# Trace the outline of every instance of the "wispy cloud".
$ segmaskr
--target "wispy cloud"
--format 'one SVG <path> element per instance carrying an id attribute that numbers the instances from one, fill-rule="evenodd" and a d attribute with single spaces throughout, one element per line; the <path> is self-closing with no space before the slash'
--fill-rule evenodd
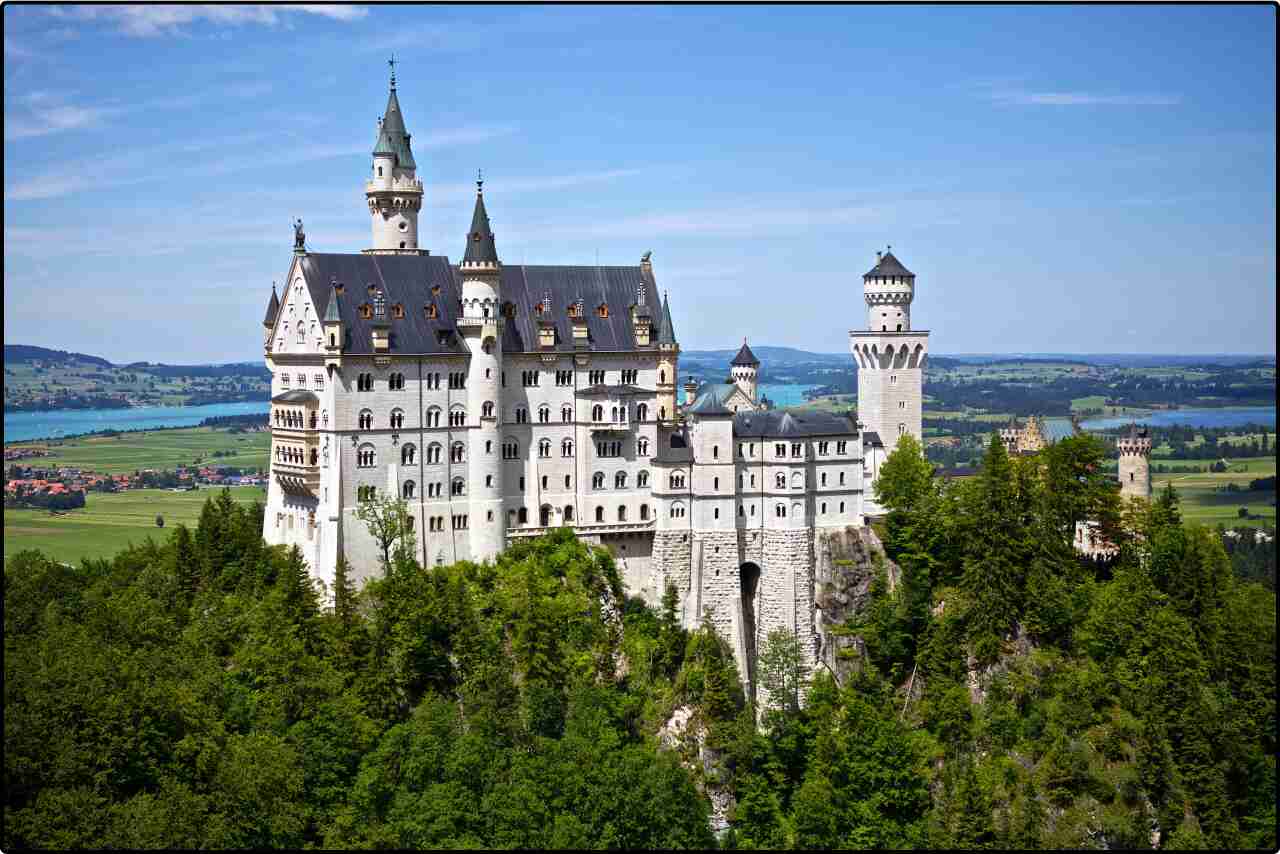
<path id="1" fill-rule="evenodd" d="M 189 26 L 198 22 L 235 26 L 254 24 L 270 26 L 289 25 L 289 18 L 298 13 L 314 15 L 338 21 L 353 21 L 365 17 L 368 11 L 361 6 L 310 4 L 257 5 L 140 5 L 120 5 L 53 7 L 48 10 L 51 16 L 82 22 L 104 22 L 110 24 L 120 33 L 131 37 L 146 38 L 184 35 Z"/>
<path id="2" fill-rule="evenodd" d="M 1023 106 L 1174 106 L 1181 103 L 1181 97 L 1176 95 L 1153 93 L 1106 94 L 1089 92 L 1063 92 L 1012 90 L 992 90 L 985 91 L 985 97 L 996 103 Z"/>

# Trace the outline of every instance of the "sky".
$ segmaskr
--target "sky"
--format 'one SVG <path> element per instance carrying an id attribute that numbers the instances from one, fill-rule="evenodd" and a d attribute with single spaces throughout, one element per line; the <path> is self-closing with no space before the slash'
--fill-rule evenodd
<path id="1" fill-rule="evenodd" d="M 413 7 L 389 6 L 4 6 L 4 340 L 131 360 L 189 363 L 258 360 L 266 300 L 292 260 L 293 217 L 302 217 L 312 251 L 357 253 L 372 242 L 363 186 L 388 88 L 388 57 L 397 58 L 398 93 L 425 190 L 419 245 L 457 261 L 463 250 L 479 168 L 501 259 L 507 263 L 632 265 L 651 249 L 658 287 L 669 292 L 678 339 L 684 349 L 731 348 L 739 341 L 847 353 L 848 332 L 866 322 L 860 279 L 887 245 L 917 275 L 913 325 L 930 331 L 932 353 L 1276 353 L 1276 6 Z"/>

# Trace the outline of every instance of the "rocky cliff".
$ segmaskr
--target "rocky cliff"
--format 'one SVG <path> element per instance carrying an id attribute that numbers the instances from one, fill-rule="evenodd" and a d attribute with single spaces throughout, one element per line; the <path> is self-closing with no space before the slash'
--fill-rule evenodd
<path id="1" fill-rule="evenodd" d="M 884 570 L 890 591 L 896 589 L 900 576 L 900 568 L 886 557 L 882 543 L 870 527 L 847 527 L 838 531 L 819 532 L 815 545 L 815 624 L 818 635 L 818 663 L 830 670 L 839 684 L 844 684 L 848 676 L 860 667 L 865 651 L 862 638 L 842 630 L 848 621 L 857 622 L 867 614 L 873 584 L 879 571 Z"/>

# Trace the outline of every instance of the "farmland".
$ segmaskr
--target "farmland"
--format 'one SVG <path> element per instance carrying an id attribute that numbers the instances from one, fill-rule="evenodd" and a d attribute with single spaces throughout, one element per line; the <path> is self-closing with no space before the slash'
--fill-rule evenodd
<path id="1" fill-rule="evenodd" d="M 108 474 L 122 474 L 148 468 L 160 470 L 198 463 L 233 467 L 245 470 L 266 470 L 271 437 L 267 431 L 238 433 L 216 428 L 198 427 L 78 438 L 53 443 L 39 442 L 22 443 L 23 446 L 48 448 L 50 456 L 30 461 L 41 466 L 80 468 Z"/>
<path id="2" fill-rule="evenodd" d="M 38 549 L 60 561 L 77 564 L 82 558 L 111 556 L 131 543 L 141 543 L 149 536 L 160 540 L 180 522 L 193 527 L 205 500 L 217 494 L 216 488 L 182 492 L 154 489 L 141 489 L 111 494 L 91 493 L 86 507 L 57 515 L 41 510 L 8 509 L 4 510 L 4 556 L 27 549 Z M 265 504 L 265 490 L 255 487 L 237 487 L 230 490 L 233 500 L 245 503 L 255 501 Z M 155 523 L 157 514 L 164 517 L 165 528 L 158 528 Z"/>

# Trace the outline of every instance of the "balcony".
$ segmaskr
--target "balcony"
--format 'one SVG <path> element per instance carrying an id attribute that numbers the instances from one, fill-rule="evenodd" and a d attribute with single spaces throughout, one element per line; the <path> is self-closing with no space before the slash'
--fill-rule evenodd
<path id="1" fill-rule="evenodd" d="M 277 461 L 271 461 L 271 473 L 277 482 L 287 494 L 314 498 L 319 488 L 320 478 L 320 468 L 318 464 L 314 465 L 303 463 L 289 463 Z"/>
<path id="2" fill-rule="evenodd" d="M 535 525 L 508 528 L 507 537 L 536 537 L 564 527 L 572 528 L 576 534 L 589 535 L 642 532 L 648 532 L 654 530 L 654 519 L 644 521 L 607 523 L 570 523 L 566 525 L 539 526 Z"/>

